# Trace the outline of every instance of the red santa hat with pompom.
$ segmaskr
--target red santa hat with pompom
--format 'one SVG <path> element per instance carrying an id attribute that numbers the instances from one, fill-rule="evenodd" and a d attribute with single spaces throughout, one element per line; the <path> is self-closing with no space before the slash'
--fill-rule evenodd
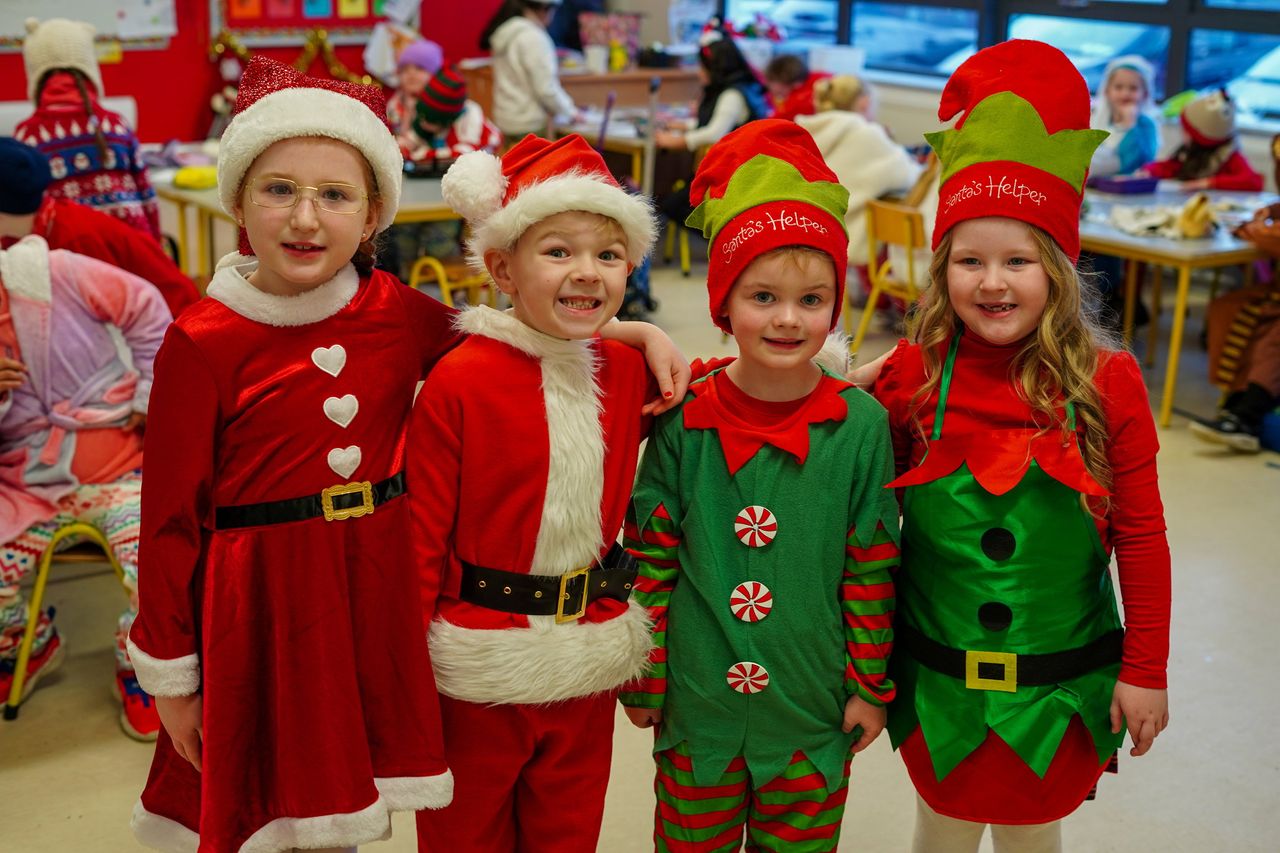
<path id="1" fill-rule="evenodd" d="M 289 66 L 260 56 L 252 59 L 241 77 L 233 118 L 220 141 L 217 174 L 219 196 L 224 210 L 233 215 L 245 175 L 259 155 L 277 141 L 300 137 L 326 137 L 346 143 L 358 150 L 370 165 L 382 203 L 377 231 L 390 227 L 399 205 L 404 158 L 385 120 L 386 98 L 379 87 L 307 77 Z M 242 238 L 242 249 L 248 246 Z"/>
<path id="2" fill-rule="evenodd" d="M 626 237 L 628 261 L 638 265 L 650 251 L 657 231 L 649 199 L 626 192 L 615 180 L 598 152 L 576 133 L 553 142 L 530 134 L 499 158 L 485 152 L 467 152 L 452 165 L 442 180 L 442 192 L 447 203 L 467 220 L 473 233 L 468 242 L 469 261 L 477 268 L 483 268 L 485 252 L 491 249 L 512 250 L 520 236 L 535 223 L 562 212 L 579 211 L 594 213 L 617 221 Z"/>

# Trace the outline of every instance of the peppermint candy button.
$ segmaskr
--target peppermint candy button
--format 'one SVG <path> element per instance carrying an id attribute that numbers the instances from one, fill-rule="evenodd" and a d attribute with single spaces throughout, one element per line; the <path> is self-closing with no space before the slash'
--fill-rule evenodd
<path id="1" fill-rule="evenodd" d="M 772 593 L 766 585 L 752 580 L 738 585 L 731 594 L 729 602 L 730 609 L 734 616 L 745 622 L 758 622 L 767 616 L 771 611 L 773 604 Z"/>
<path id="2" fill-rule="evenodd" d="M 727 681 L 730 687 L 737 692 L 744 694 L 754 694 L 763 691 L 769 684 L 769 674 L 764 667 L 754 662 L 744 661 L 735 664 L 728 669 L 727 676 Z"/>
<path id="3" fill-rule="evenodd" d="M 742 509 L 735 519 L 735 533 L 742 542 L 750 547 L 761 547 L 772 542 L 776 535 L 778 526 L 776 518 L 772 512 L 763 506 L 753 505 Z"/>

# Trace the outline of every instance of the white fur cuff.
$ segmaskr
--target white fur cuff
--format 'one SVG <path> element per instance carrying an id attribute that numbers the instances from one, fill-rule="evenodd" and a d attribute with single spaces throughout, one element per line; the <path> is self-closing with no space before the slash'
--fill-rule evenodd
<path id="1" fill-rule="evenodd" d="M 177 821 L 158 815 L 147 810 L 139 799 L 134 806 L 130 823 L 134 835 L 138 842 L 147 847 L 169 853 L 196 853 L 199 845 L 199 838 L 198 834 Z"/>
<path id="2" fill-rule="evenodd" d="M 442 774 L 426 777 L 393 777 L 375 778 L 374 783 L 390 811 L 411 811 L 443 808 L 451 803 L 454 789 L 454 779 L 451 772 L 447 770 Z"/>
<path id="3" fill-rule="evenodd" d="M 153 696 L 166 697 L 191 696 L 199 690 L 201 673 L 198 655 L 192 654 L 173 659 L 163 659 L 154 657 L 141 650 L 130 638 L 127 642 L 127 651 L 141 687 Z"/>

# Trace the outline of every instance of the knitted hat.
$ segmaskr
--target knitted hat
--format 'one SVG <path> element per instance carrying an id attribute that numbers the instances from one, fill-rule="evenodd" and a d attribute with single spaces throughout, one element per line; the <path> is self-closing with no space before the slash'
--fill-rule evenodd
<path id="1" fill-rule="evenodd" d="M 417 39 L 410 43 L 402 50 L 397 59 L 397 67 L 412 65 L 419 67 L 429 74 L 434 74 L 441 68 L 443 61 L 443 52 L 441 46 L 434 42 L 426 39 Z"/>
<path id="2" fill-rule="evenodd" d="M 40 206 L 45 189 L 52 181 L 50 166 L 46 157 L 35 148 L 9 137 L 0 137 L 0 213 L 23 215 L 34 213 Z"/>
<path id="3" fill-rule="evenodd" d="M 695 208 L 685 224 L 700 230 L 709 243 L 708 286 L 712 321 L 725 332 L 732 332 L 723 308 L 734 283 L 753 260 L 769 251 L 789 246 L 808 246 L 830 255 L 836 267 L 836 294 L 830 328 L 835 328 L 843 298 L 848 242 L 844 221 L 849 194 L 824 160 L 808 131 L 788 120 L 767 119 L 747 123 L 713 145 L 701 161 L 690 190 L 690 202 Z"/>
<path id="4" fill-rule="evenodd" d="M 1199 96 L 1186 105 L 1181 114 L 1181 124 L 1193 141 L 1207 147 L 1215 147 L 1224 144 L 1233 138 L 1236 132 L 1235 121 L 1236 109 L 1234 103 L 1224 89 L 1219 89 L 1212 92 Z"/>
<path id="5" fill-rule="evenodd" d="M 465 81 L 455 65 L 449 65 L 442 68 L 431 77 L 416 106 L 416 117 L 418 121 L 437 126 L 448 127 L 463 111 L 467 97 Z"/>
<path id="6" fill-rule="evenodd" d="M 944 122 L 963 112 L 954 129 L 924 134 L 938 155 L 941 167 L 939 207 L 932 240 L 934 250 L 948 230 L 963 220 L 993 216 L 1014 218 L 1046 230 L 1073 261 L 1079 257 L 1079 211 L 1091 156 L 1108 133 L 1090 129 L 1090 99 L 1087 84 L 1073 64 L 1060 50 L 1035 40 L 1010 40 L 979 51 L 963 63 L 949 79 L 942 93 L 938 116 Z"/>
<path id="7" fill-rule="evenodd" d="M 469 261 L 478 269 L 484 268 L 484 253 L 490 249 L 510 250 L 526 230 L 545 218 L 571 210 L 595 213 L 617 221 L 626 236 L 628 261 L 638 265 L 649 252 L 657 232 L 649 199 L 626 192 L 612 176 L 600 154 L 576 133 L 553 142 L 529 134 L 500 158 L 482 151 L 469 152 L 458 158 L 442 179 L 442 192 L 447 203 L 467 220 L 473 232 L 468 242 Z"/>
<path id="8" fill-rule="evenodd" d="M 28 96 L 34 102 L 37 97 L 37 87 L 44 74 L 55 69 L 73 69 L 81 71 L 95 87 L 99 96 L 104 92 L 94 45 L 95 27 L 85 22 L 56 18 L 41 22 L 35 18 L 26 18 L 25 25 L 27 33 L 22 48 Z"/>
<path id="9" fill-rule="evenodd" d="M 233 117 L 220 142 L 217 169 L 218 190 L 223 209 L 233 215 L 244 177 L 258 156 L 275 142 L 296 137 L 326 137 L 349 144 L 363 154 L 371 168 L 382 202 L 377 231 L 391 226 L 400 200 L 403 160 L 399 147 L 385 122 L 385 98 L 380 87 L 306 77 L 289 66 L 257 55 L 249 62 L 240 81 Z"/>

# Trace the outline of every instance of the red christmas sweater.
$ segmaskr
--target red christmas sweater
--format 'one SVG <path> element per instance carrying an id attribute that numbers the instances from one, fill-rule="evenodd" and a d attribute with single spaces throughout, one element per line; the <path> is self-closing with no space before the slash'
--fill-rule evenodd
<path id="1" fill-rule="evenodd" d="M 1136 686 L 1159 689 L 1166 688 L 1171 591 L 1170 560 L 1156 465 L 1158 443 L 1146 388 L 1136 361 L 1129 353 L 1104 352 L 1094 378 L 1108 426 L 1107 456 L 1113 473 L 1109 511 L 1096 521 L 1104 547 L 1115 555 L 1126 627 L 1120 680 Z M 992 430 L 1024 428 L 1035 423 L 1031 407 L 1020 397 L 1009 370 L 1018 345 L 999 347 L 972 335 L 964 335 L 957 354 L 946 411 L 946 434 L 984 433 Z M 899 475 L 919 465 L 928 448 L 923 438 L 931 433 L 937 394 L 919 402 L 912 399 L 926 378 L 919 347 L 902 340 L 882 369 L 873 393 L 888 411 Z"/>

